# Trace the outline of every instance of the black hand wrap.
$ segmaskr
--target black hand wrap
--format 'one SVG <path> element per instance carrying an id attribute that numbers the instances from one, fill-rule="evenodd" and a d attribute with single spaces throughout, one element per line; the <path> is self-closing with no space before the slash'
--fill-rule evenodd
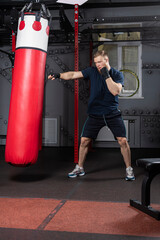
<path id="1" fill-rule="evenodd" d="M 105 67 L 103 67 L 100 71 L 102 76 L 106 79 L 111 77 L 110 76 L 108 69 Z"/>
<path id="2" fill-rule="evenodd" d="M 56 78 L 60 78 L 60 73 L 53 73 L 52 75 L 56 80 Z"/>

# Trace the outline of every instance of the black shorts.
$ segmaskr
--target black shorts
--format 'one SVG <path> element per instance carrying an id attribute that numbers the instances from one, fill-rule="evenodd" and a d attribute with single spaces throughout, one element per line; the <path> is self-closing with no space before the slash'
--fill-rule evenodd
<path id="1" fill-rule="evenodd" d="M 99 132 L 102 127 L 106 126 L 110 129 L 113 134 L 115 139 L 117 138 L 115 137 L 126 137 L 126 130 L 123 119 L 121 115 L 121 113 L 117 114 L 119 115 L 111 116 L 104 116 L 106 115 L 101 116 L 89 115 L 83 127 L 81 137 L 85 137 L 93 139 L 96 139 Z"/>

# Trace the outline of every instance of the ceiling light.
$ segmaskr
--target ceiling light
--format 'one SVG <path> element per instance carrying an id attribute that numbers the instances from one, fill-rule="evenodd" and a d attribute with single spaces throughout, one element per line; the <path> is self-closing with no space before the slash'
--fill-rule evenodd
<path id="1" fill-rule="evenodd" d="M 76 4 L 81 5 L 89 0 L 57 0 L 57 4 L 58 3 L 70 4 L 75 5 Z"/>
<path id="2" fill-rule="evenodd" d="M 112 41 L 112 39 L 104 38 L 105 37 L 101 37 L 97 40 L 102 41 Z"/>

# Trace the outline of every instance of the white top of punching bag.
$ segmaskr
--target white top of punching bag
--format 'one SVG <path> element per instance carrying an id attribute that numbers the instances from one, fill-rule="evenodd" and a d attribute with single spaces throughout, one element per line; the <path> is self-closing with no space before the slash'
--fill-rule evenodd
<path id="1" fill-rule="evenodd" d="M 16 49 L 19 48 L 30 48 L 42 50 L 47 52 L 48 42 L 49 35 L 49 31 L 48 20 L 42 17 L 41 17 L 39 23 L 35 18 L 35 14 L 30 13 L 26 13 L 24 14 L 24 18 L 22 21 L 21 17 L 19 18 L 17 35 L 16 44 Z"/>

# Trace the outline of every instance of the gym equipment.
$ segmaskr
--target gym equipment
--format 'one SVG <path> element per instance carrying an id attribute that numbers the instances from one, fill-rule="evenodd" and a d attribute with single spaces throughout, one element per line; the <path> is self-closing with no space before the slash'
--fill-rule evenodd
<path id="1" fill-rule="evenodd" d="M 127 79 L 131 81 L 136 87 L 135 86 L 135 91 L 130 94 L 129 92 L 126 96 L 126 93 L 124 96 L 120 95 L 119 97 L 131 97 L 135 95 L 138 91 L 140 86 L 140 82 L 138 77 L 136 73 L 131 70 L 127 69 L 121 69 L 120 71 L 123 73 L 124 77 L 124 82 L 126 78 Z"/>
<path id="2" fill-rule="evenodd" d="M 74 84 L 74 162 L 77 163 L 78 163 L 79 156 L 78 152 L 78 148 L 79 132 L 79 80 L 77 79 L 75 79 Z M 74 13 L 75 13 L 74 18 L 75 16 L 75 71 L 78 71 L 79 69 L 79 50 L 78 33 L 78 24 L 79 8 L 78 4 L 75 4 Z"/>
<path id="3" fill-rule="evenodd" d="M 41 124 L 43 105 L 44 79 L 47 52 L 49 33 L 49 28 L 51 17 L 48 9 L 42 4 L 36 3 L 36 10 L 32 10 L 35 6 L 32 1 L 29 5 L 26 4 L 20 13 L 17 34 L 15 55 L 14 70 L 12 84 L 10 104 L 8 124 L 5 154 L 5 160 L 6 162 L 16 166 L 28 166 L 33 164 L 38 160 L 39 140 Z"/>
<path id="4" fill-rule="evenodd" d="M 141 198 L 141 202 L 140 202 L 136 200 L 130 200 L 130 205 L 136 208 L 149 215 L 158 220 L 160 220 L 160 211 L 159 211 L 155 209 L 150 206 L 150 186 L 153 179 L 156 175 L 160 174 L 160 158 L 142 158 L 144 159 L 138 159 L 137 162 L 136 160 L 137 166 L 145 168 L 145 176 L 142 183 Z"/>

